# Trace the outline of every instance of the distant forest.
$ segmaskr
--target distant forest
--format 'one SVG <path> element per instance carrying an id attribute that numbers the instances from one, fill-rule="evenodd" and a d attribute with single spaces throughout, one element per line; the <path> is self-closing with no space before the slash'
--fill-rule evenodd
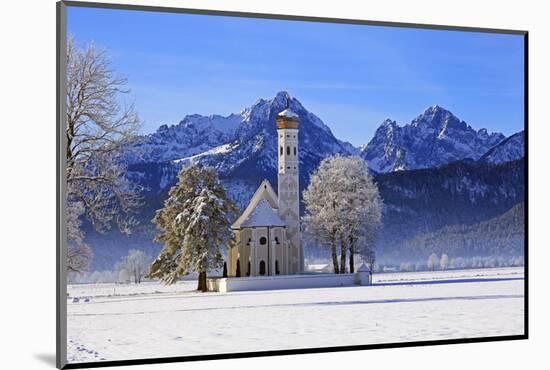
<path id="1" fill-rule="evenodd" d="M 524 203 L 521 202 L 502 215 L 473 225 L 456 225 L 446 226 L 436 231 L 418 235 L 402 243 L 400 250 L 402 254 L 411 257 L 423 258 L 432 253 L 440 254 L 444 253 L 451 257 L 488 256 L 494 255 L 507 256 L 523 255 L 524 243 Z"/>

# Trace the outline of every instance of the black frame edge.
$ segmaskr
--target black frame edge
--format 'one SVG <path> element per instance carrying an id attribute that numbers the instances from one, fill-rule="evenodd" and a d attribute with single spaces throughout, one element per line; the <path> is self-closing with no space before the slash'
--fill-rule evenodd
<path id="1" fill-rule="evenodd" d="M 66 162 L 62 150 L 66 142 L 63 127 L 66 109 L 66 72 L 66 41 L 67 37 L 66 20 L 66 4 L 62 1 L 56 3 L 56 181 L 56 287 L 56 367 L 60 369 L 67 365 L 67 341 L 66 320 L 67 316 L 66 303 L 66 251 L 65 202 L 65 180 Z"/>
<path id="2" fill-rule="evenodd" d="M 523 58 L 524 56 L 523 68 L 524 78 L 523 76 L 524 92 L 523 101 L 524 127 L 524 160 L 525 162 L 523 179 L 524 183 L 524 232 L 524 246 L 523 250 L 524 256 L 524 293 L 524 322 L 523 327 L 525 335 L 525 339 L 529 339 L 529 34 L 527 31 L 523 37 Z"/>

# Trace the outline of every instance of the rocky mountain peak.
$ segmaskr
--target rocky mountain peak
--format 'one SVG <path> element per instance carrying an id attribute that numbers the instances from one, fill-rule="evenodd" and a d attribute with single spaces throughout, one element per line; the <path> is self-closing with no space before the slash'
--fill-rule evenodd
<path id="1" fill-rule="evenodd" d="M 362 156 L 374 171 L 381 172 L 434 167 L 457 160 L 468 159 L 477 160 L 491 148 L 505 138 L 501 133 L 488 133 L 486 129 L 475 130 L 448 110 L 438 105 L 434 105 L 426 109 L 409 124 L 400 127 L 393 121 L 387 119 L 379 126 L 373 138 L 362 150 Z"/>

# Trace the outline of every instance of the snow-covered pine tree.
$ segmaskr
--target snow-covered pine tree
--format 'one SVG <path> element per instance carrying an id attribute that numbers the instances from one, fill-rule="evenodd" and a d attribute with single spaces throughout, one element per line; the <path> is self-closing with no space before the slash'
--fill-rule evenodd
<path id="1" fill-rule="evenodd" d="M 174 284 L 180 276 L 187 274 L 190 269 L 199 274 L 198 285 L 198 290 L 207 291 L 206 276 L 208 270 L 223 267 L 223 258 L 220 248 L 226 247 L 233 242 L 233 234 L 230 228 L 230 221 L 236 214 L 238 210 L 234 203 L 228 196 L 214 168 L 194 165 L 182 170 L 178 176 L 178 183 L 170 189 L 168 198 L 165 202 L 164 207 L 157 211 L 153 220 L 160 232 L 154 240 L 164 243 L 164 247 L 155 261 L 151 265 L 148 277 L 153 278 L 158 278 L 168 284 Z"/>

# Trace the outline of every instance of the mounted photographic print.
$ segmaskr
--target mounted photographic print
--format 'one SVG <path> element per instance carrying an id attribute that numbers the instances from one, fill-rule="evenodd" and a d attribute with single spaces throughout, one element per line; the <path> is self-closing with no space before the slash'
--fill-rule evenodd
<path id="1" fill-rule="evenodd" d="M 72 2 L 58 2 L 58 367 L 65 368 L 318 352 L 527 338 L 527 32 L 214 11 Z"/>

